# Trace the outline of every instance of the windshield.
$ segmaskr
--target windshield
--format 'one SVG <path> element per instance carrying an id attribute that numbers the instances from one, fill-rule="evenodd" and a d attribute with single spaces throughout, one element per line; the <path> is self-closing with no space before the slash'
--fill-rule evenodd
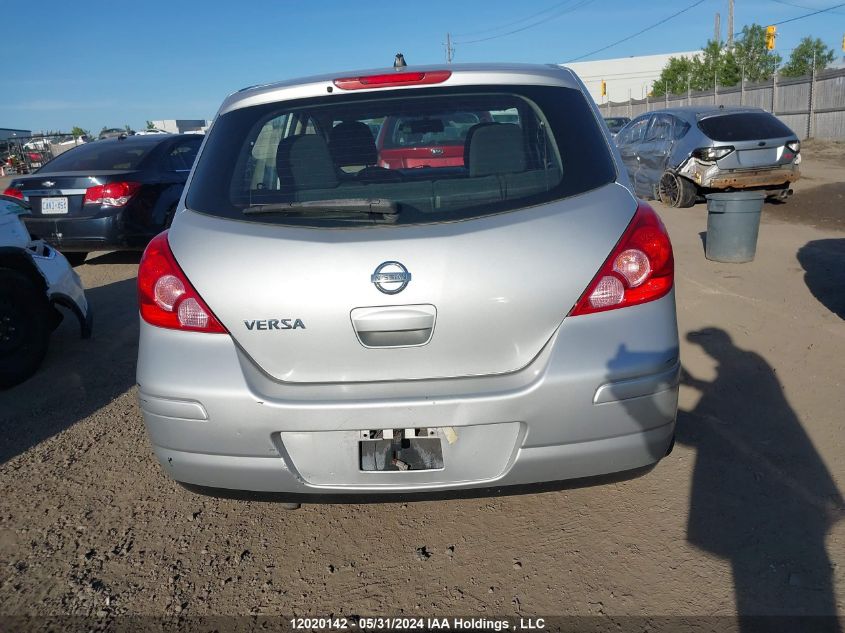
<path id="1" fill-rule="evenodd" d="M 606 118 L 604 119 L 609 129 L 613 132 L 617 132 L 628 123 L 630 119 L 623 117 L 617 117 L 615 118 Z"/>
<path id="2" fill-rule="evenodd" d="M 200 212 L 258 222 L 324 226 L 360 221 L 360 208 L 377 201 L 397 210 L 389 214 L 391 224 L 423 223 L 463 219 L 544 203 L 586 191 L 616 180 L 613 163 L 588 104 L 579 91 L 566 88 L 499 86 L 487 87 L 423 89 L 336 96 L 242 108 L 226 114 L 216 121 L 199 161 L 187 195 L 187 207 Z M 327 200 L 330 204 L 308 206 L 309 212 L 291 213 L 287 205 Z M 322 222 L 317 211 L 322 207 L 329 222 Z M 340 203 L 354 212 L 338 213 Z M 249 212 L 256 207 L 275 212 Z"/>
<path id="3" fill-rule="evenodd" d="M 78 146 L 62 153 L 39 170 L 38 174 L 71 171 L 129 170 L 136 169 L 147 154 L 156 146 L 152 143 L 136 144 L 125 144 L 122 140 L 113 143 L 98 141 Z"/>

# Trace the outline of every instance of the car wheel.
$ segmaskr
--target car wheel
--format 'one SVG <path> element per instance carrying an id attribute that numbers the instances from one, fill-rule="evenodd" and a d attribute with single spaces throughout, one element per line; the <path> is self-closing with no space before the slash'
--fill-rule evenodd
<path id="1" fill-rule="evenodd" d="M 29 378 L 38 368 L 46 354 L 51 328 L 51 308 L 43 291 L 27 276 L 17 271 L 9 269 L 0 269 L 0 388 L 8 388 Z"/>
<path id="2" fill-rule="evenodd" d="M 693 206 L 695 204 L 697 192 L 696 187 L 693 183 L 671 172 L 666 171 L 663 175 L 660 181 L 659 188 L 659 198 L 663 203 L 676 208 L 684 208 Z"/>
<path id="3" fill-rule="evenodd" d="M 76 267 L 82 265 L 85 261 L 88 255 L 88 252 L 70 252 L 68 253 L 63 253 L 63 254 L 72 267 Z"/>

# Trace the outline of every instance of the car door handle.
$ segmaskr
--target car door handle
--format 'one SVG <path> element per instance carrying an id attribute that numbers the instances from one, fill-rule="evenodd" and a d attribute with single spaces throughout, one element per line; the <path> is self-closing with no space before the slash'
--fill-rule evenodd
<path id="1" fill-rule="evenodd" d="M 362 345 L 366 347 L 396 347 L 424 345 L 431 339 L 436 319 L 436 309 L 433 305 L 422 304 L 420 305 L 366 307 L 353 309 L 350 316 L 355 333 Z"/>

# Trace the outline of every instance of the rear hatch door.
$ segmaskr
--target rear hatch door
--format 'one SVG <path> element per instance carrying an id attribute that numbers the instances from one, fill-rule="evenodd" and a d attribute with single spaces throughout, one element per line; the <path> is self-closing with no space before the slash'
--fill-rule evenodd
<path id="1" fill-rule="evenodd" d="M 169 235 L 172 252 L 189 279 L 246 355 L 268 374 L 279 380 L 295 382 L 333 382 L 414 379 L 500 374 L 524 368 L 543 348 L 599 269 L 635 213 L 636 202 L 628 190 L 614 183 L 587 193 L 545 205 L 463 221 L 420 225 L 318 229 L 224 219 L 193 212 L 183 213 Z M 412 276 L 406 287 L 395 294 L 384 294 L 373 283 L 373 273 L 384 262 L 400 262 Z M 428 322 L 432 330 L 398 347 L 394 336 L 364 335 L 380 328 L 387 332 L 425 329 Z"/>
<path id="2" fill-rule="evenodd" d="M 771 114 L 761 111 L 731 112 L 706 115 L 698 121 L 699 129 L 720 146 L 731 146 L 735 150 L 717 161 L 719 168 L 733 170 L 774 168 L 791 163 L 796 155 L 786 146 L 790 141 L 797 141 L 797 136 L 785 125 Z"/>

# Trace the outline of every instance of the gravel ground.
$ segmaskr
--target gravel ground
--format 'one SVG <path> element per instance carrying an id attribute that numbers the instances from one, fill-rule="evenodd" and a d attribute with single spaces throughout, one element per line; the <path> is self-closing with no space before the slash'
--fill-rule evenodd
<path id="1" fill-rule="evenodd" d="M 308 505 L 293 513 L 268 503 L 222 500 L 194 495 L 165 478 L 151 452 L 137 404 L 134 371 L 138 330 L 134 291 L 137 254 L 95 254 L 79 269 L 96 316 L 94 339 L 82 342 L 71 317 L 55 332 L 44 368 L 31 380 L 0 395 L 0 615 L 91 615 L 164 614 L 178 617 L 237 614 L 624 615 L 842 614 L 845 610 L 845 532 L 840 491 L 845 479 L 843 358 L 845 354 L 845 233 L 812 219 L 815 190 L 841 180 L 841 162 L 822 156 L 815 177 L 798 182 L 796 196 L 783 206 L 766 205 L 756 261 L 738 266 L 705 261 L 700 234 L 707 227 L 704 205 L 678 211 L 655 205 L 668 225 L 676 249 L 679 320 L 685 376 L 681 391 L 677 447 L 652 472 L 630 481 L 532 494 L 369 505 Z"/>

